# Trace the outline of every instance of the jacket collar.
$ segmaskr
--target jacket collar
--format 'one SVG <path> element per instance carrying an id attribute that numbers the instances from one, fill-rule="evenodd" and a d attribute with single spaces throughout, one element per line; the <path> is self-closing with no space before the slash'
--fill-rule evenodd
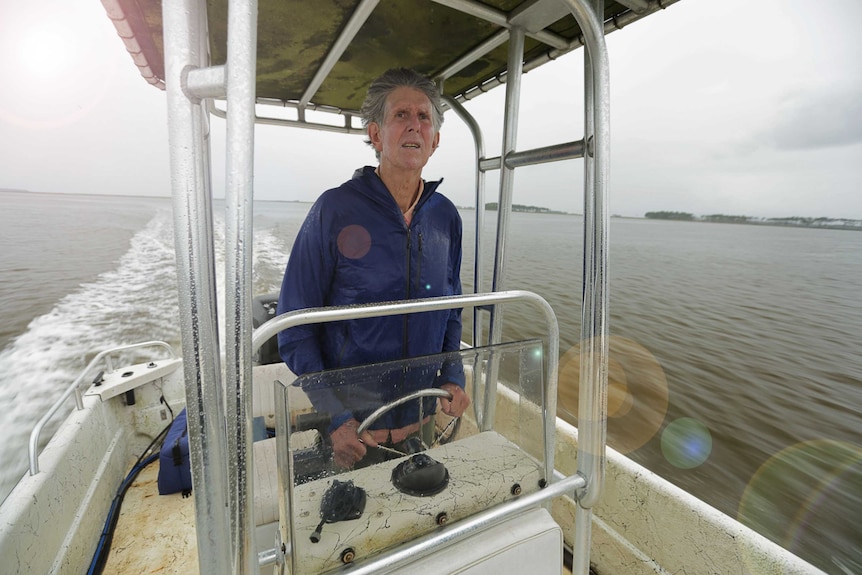
<path id="1" fill-rule="evenodd" d="M 374 201 L 383 205 L 397 209 L 400 214 L 400 210 L 391 194 L 377 174 L 376 175 L 374 166 L 365 166 L 356 170 L 353 175 L 352 180 L 359 185 L 357 187 L 361 192 Z M 442 177 L 439 181 L 426 181 L 422 193 L 414 210 L 414 215 L 443 181 Z"/>

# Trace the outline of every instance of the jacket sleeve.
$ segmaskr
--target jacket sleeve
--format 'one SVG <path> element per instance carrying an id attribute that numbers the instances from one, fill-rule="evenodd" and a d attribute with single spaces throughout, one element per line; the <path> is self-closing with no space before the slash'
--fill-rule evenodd
<path id="1" fill-rule="evenodd" d="M 326 296 L 326 290 L 321 283 L 322 279 L 332 273 L 327 269 L 327 259 L 323 253 L 325 248 L 322 241 L 322 225 L 319 206 L 315 204 L 307 216 L 299 232 L 292 248 L 283 279 L 278 304 L 278 313 L 282 314 L 296 310 L 322 306 Z M 323 358 L 320 346 L 320 326 L 313 324 L 293 327 L 278 333 L 279 352 L 283 360 L 296 375 L 324 370 Z"/>
<path id="2" fill-rule="evenodd" d="M 335 267 L 335 259 L 328 241 L 320 199 L 311 209 L 298 234 L 293 246 L 283 279 L 278 306 L 279 315 L 295 310 L 325 306 L 328 299 L 328 293 Z M 293 327 L 278 333 L 279 355 L 297 377 L 307 373 L 323 371 L 326 367 L 322 347 L 322 328 L 320 323 Z M 321 386 L 302 386 L 312 404 L 318 412 L 331 414 L 334 425 L 338 419 L 345 422 L 350 416 L 332 388 Z"/>

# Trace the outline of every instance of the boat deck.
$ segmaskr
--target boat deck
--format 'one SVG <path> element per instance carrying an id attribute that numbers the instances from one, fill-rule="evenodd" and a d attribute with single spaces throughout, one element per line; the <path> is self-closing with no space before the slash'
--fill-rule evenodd
<path id="1" fill-rule="evenodd" d="M 142 470 L 128 491 L 123 502 L 110 553 L 103 573 L 122 574 L 187 574 L 199 572 L 195 523 L 194 497 L 183 498 L 180 493 L 159 496 L 157 482 L 159 465 L 157 460 Z M 141 541 L 146 541 L 147 545 L 141 545 Z"/>

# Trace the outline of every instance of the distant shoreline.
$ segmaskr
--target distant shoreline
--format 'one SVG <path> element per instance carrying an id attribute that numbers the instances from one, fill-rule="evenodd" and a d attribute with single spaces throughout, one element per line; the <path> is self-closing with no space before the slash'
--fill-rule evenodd
<path id="1" fill-rule="evenodd" d="M 685 212 L 660 211 L 656 212 L 647 212 L 643 217 L 614 214 L 609 217 L 613 219 L 647 219 L 707 223 L 717 223 L 822 229 L 862 231 L 862 220 L 849 218 L 807 217 L 773 218 L 717 214 L 701 216 Z M 110 194 L 94 193 L 74 193 L 35 191 L 15 188 L 0 188 L 0 193 L 90 197 L 102 197 L 140 199 L 171 200 L 171 195 Z M 532 213 L 583 217 L 582 213 L 566 212 L 537 206 L 513 204 L 512 213 Z M 305 204 L 314 204 L 313 200 L 256 199 L 254 201 Z M 497 211 L 498 203 L 492 202 L 485 205 L 487 211 Z M 475 210 L 475 206 L 457 206 L 459 210 Z M 224 201 L 223 197 L 214 200 Z"/>
<path id="2" fill-rule="evenodd" d="M 784 227 L 862 231 L 862 220 L 843 218 L 834 218 L 820 217 L 816 218 L 804 217 L 768 218 L 759 218 L 750 216 L 715 214 L 700 216 L 685 212 L 658 211 L 660 212 L 647 212 L 643 218 L 671 221 L 752 225 L 760 225 Z"/>
<path id="3" fill-rule="evenodd" d="M 109 194 L 97 193 L 75 192 L 70 193 L 65 192 L 33 191 L 31 190 L 4 188 L 0 188 L 0 193 L 30 194 L 34 194 L 46 196 L 80 197 L 97 198 L 101 197 L 139 199 L 147 199 L 170 200 L 171 195 L 151 195 L 129 194 Z"/>
<path id="4" fill-rule="evenodd" d="M 556 214 L 554 215 L 581 215 L 562 211 L 552 210 L 548 208 L 537 206 L 516 204 L 512 204 L 512 212 L 525 213 Z M 490 202 L 485 204 L 485 209 L 491 211 L 497 211 L 498 207 L 498 202 Z"/>

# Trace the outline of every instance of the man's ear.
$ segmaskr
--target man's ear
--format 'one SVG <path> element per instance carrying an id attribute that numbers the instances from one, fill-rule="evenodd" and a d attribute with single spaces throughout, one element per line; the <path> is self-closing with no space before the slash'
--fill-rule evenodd
<path id="1" fill-rule="evenodd" d="M 435 135 L 432 144 L 432 149 L 431 154 L 433 155 L 434 151 L 439 147 L 440 136 L 440 132 L 438 131 Z"/>
<path id="2" fill-rule="evenodd" d="M 380 136 L 380 129 L 379 125 L 375 122 L 371 122 L 367 124 L 367 132 L 369 140 L 374 148 L 378 152 L 382 151 L 382 142 Z"/>

